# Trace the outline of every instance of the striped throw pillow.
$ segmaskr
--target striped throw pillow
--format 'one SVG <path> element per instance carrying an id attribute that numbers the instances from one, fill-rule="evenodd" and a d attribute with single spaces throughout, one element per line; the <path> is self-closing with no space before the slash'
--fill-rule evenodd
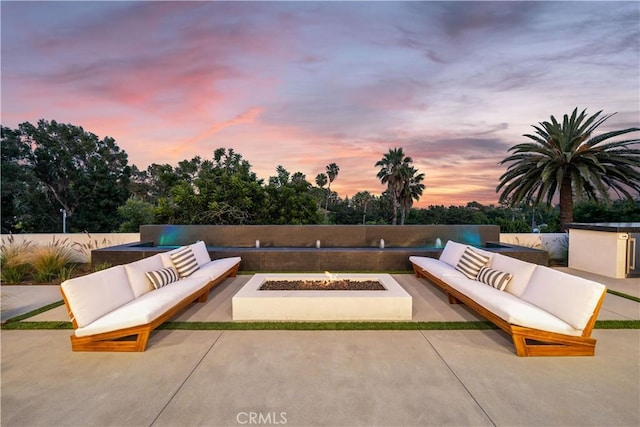
<path id="1" fill-rule="evenodd" d="M 468 246 L 463 253 L 455 268 L 466 276 L 467 278 L 475 280 L 481 268 L 485 266 L 489 262 L 489 257 L 483 255 L 475 251 Z"/>
<path id="2" fill-rule="evenodd" d="M 181 279 L 182 278 L 187 277 L 199 269 L 196 257 L 190 247 L 186 246 L 175 252 L 171 254 L 171 259 Z"/>
<path id="3" fill-rule="evenodd" d="M 150 280 L 153 285 L 155 289 L 158 289 L 169 284 L 169 283 L 176 282 L 179 278 L 178 273 L 174 267 L 166 268 L 154 271 L 146 272 L 146 277 Z"/>
<path id="4" fill-rule="evenodd" d="M 482 267 L 478 273 L 477 280 L 501 291 L 503 291 L 513 276 L 510 273 L 492 269 L 487 267 Z"/>

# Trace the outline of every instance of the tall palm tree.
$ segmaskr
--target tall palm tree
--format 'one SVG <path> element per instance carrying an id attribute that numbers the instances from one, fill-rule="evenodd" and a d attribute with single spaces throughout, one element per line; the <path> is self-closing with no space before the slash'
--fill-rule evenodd
<path id="1" fill-rule="evenodd" d="M 321 173 L 316 176 L 315 181 L 318 186 L 318 187 L 323 188 L 327 183 L 327 179 L 328 181 L 327 175 L 323 173 Z"/>
<path id="2" fill-rule="evenodd" d="M 587 118 L 586 109 L 579 114 L 576 107 L 570 117 L 566 114 L 561 124 L 551 115 L 550 120 L 534 125 L 535 135 L 527 134 L 523 135 L 533 141 L 516 145 L 509 149 L 512 154 L 499 163 L 513 162 L 500 178 L 496 191 L 502 190 L 500 201 L 514 205 L 524 201 L 531 202 L 534 206 L 544 201 L 545 205 L 550 205 L 555 195 L 559 192 L 560 216 L 560 226 L 564 230 L 567 224 L 573 221 L 573 202 L 585 197 L 592 200 L 610 200 L 610 192 L 632 199 L 640 193 L 640 138 L 609 142 L 605 142 L 611 138 L 628 133 L 640 131 L 638 127 L 612 131 L 592 137 L 593 132 L 613 114 L 601 116 L 602 110 Z"/>
<path id="3" fill-rule="evenodd" d="M 393 210 L 392 225 L 397 225 L 397 219 L 400 196 L 403 186 L 403 180 L 402 176 L 403 168 L 413 163 L 411 157 L 405 156 L 402 148 L 394 148 L 384 155 L 382 159 L 375 163 L 375 167 L 381 167 L 377 175 L 382 184 L 387 184 L 388 191 L 392 198 Z"/>
<path id="4" fill-rule="evenodd" d="M 331 192 L 330 188 L 331 184 L 336 178 L 339 172 L 339 168 L 337 164 L 335 163 L 330 163 L 330 164 L 326 166 L 326 174 L 328 178 L 328 190 L 325 207 L 325 212 L 328 208 L 328 202 Z M 325 214 L 326 216 L 326 211 Z"/>
<path id="5" fill-rule="evenodd" d="M 403 186 L 400 195 L 401 217 L 401 225 L 405 224 L 406 215 L 413 205 L 414 200 L 419 200 L 426 186 L 422 182 L 424 179 L 424 173 L 418 173 L 418 170 L 412 166 L 405 166 L 401 174 L 403 177 Z"/>

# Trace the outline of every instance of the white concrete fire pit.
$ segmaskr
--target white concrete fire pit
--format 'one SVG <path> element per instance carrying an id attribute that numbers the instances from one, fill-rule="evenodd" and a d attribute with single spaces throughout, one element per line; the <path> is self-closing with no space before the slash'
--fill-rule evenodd
<path id="1" fill-rule="evenodd" d="M 272 320 L 279 321 L 337 321 L 412 320 L 412 297 L 388 274 L 333 274 L 328 276 L 321 273 L 314 274 L 302 273 L 283 273 L 281 274 L 256 274 L 240 289 L 232 299 L 232 312 L 233 320 L 242 321 Z M 355 281 L 377 281 L 384 286 L 384 290 L 292 290 L 280 291 L 259 289 L 265 281 L 278 280 L 334 280 L 336 279 Z"/>

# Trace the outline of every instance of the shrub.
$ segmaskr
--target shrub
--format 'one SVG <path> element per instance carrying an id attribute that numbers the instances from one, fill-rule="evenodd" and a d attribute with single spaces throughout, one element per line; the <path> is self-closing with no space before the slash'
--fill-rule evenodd
<path id="1" fill-rule="evenodd" d="M 94 264 L 93 269 L 94 273 L 95 272 L 107 269 L 111 267 L 111 264 L 107 262 L 102 262 L 100 263 Z"/>
<path id="2" fill-rule="evenodd" d="M 14 284 L 22 282 L 29 273 L 30 269 L 29 263 L 30 259 L 29 254 L 31 247 L 30 242 L 24 242 L 16 245 L 14 238 L 10 237 L 6 245 L 3 239 L 0 251 L 0 279 L 7 284 Z"/>
<path id="3" fill-rule="evenodd" d="M 38 282 L 49 282 L 59 278 L 62 269 L 67 267 L 73 263 L 73 251 L 67 246 L 66 241 L 55 241 L 45 246 L 35 247 L 31 252 L 30 260 L 34 273 L 34 279 Z"/>

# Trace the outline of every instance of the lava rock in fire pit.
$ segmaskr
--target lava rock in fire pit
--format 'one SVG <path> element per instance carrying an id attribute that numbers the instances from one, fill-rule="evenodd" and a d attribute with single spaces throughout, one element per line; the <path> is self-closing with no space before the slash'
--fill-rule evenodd
<path id="1" fill-rule="evenodd" d="M 357 290 L 376 291 L 385 290 L 384 286 L 379 281 L 371 280 L 330 279 L 332 280 L 267 280 L 260 286 L 259 290 L 276 290 L 280 291 L 285 290 L 347 290 L 352 291 Z"/>

